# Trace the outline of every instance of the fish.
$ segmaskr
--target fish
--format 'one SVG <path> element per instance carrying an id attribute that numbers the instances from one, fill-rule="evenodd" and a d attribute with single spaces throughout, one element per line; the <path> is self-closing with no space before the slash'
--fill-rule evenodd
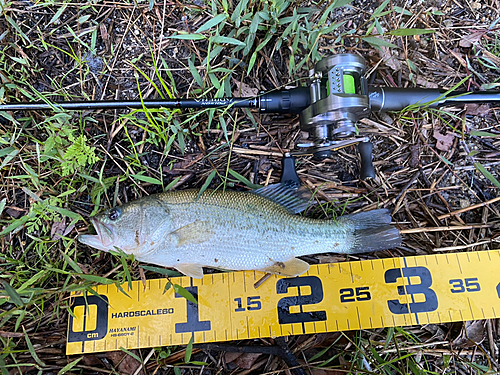
<path id="1" fill-rule="evenodd" d="M 309 269 L 310 264 L 296 257 L 325 253 L 355 254 L 389 249 L 399 246 L 402 240 L 398 229 L 392 225 L 390 212 L 385 208 L 341 216 L 336 219 L 313 219 L 298 214 L 311 204 L 307 189 L 292 189 L 279 182 L 253 191 L 205 190 L 200 195 L 200 190 L 169 191 L 148 196 L 107 210 L 90 218 L 97 235 L 83 234 L 78 237 L 79 242 L 102 251 L 120 250 L 135 257 L 139 261 L 176 269 L 183 274 L 195 278 L 203 278 L 203 267 L 207 267 L 225 270 L 254 270 L 289 277 L 301 275 Z"/>

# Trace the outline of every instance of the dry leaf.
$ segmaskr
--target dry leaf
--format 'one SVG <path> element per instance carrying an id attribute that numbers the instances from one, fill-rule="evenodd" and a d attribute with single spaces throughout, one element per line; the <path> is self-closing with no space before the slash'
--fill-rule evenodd
<path id="1" fill-rule="evenodd" d="M 329 346 L 338 340 L 342 333 L 338 332 L 334 332 L 332 333 L 321 333 L 317 334 L 314 342 L 313 347 L 325 347 Z"/>
<path id="2" fill-rule="evenodd" d="M 459 46 L 462 47 L 467 48 L 472 47 L 473 44 L 478 43 L 484 34 L 485 33 L 481 31 L 479 32 L 475 32 L 471 34 L 464 36 L 459 42 Z"/>
<path id="3" fill-rule="evenodd" d="M 238 81 L 234 81 L 236 87 L 233 91 L 233 95 L 236 97 L 253 97 L 258 96 L 259 92 L 259 90 L 245 83 Z"/>
<path id="4" fill-rule="evenodd" d="M 139 267 L 139 271 L 140 277 L 144 290 L 146 290 L 147 282 L 147 281 L 144 270 L 142 267 Z"/>
<path id="5" fill-rule="evenodd" d="M 396 52 L 391 49 L 391 48 L 383 46 L 379 46 L 377 49 L 380 57 L 388 67 L 392 68 L 394 71 L 398 71 L 402 69 L 402 67 L 401 62 L 397 59 Z M 378 34 L 377 30 L 375 28 L 372 33 L 373 34 Z M 375 35 L 375 38 L 376 37 L 383 40 L 383 37 L 379 36 L 380 35 Z"/>
<path id="6" fill-rule="evenodd" d="M 481 2 L 471 2 L 470 4 L 470 8 L 473 10 L 478 10 L 482 8 L 483 6 Z"/>
<path id="7" fill-rule="evenodd" d="M 426 88 L 435 89 L 439 87 L 440 86 L 433 82 L 430 82 L 426 79 L 422 77 L 417 77 L 416 83 L 418 84 L 416 85 L 422 86 Z"/>
<path id="8" fill-rule="evenodd" d="M 467 115 L 478 116 L 485 116 L 489 115 L 490 109 L 489 105 L 487 104 L 479 104 L 471 103 L 465 105 L 466 113 Z"/>
<path id="9" fill-rule="evenodd" d="M 380 46 L 379 53 L 380 56 L 386 65 L 391 68 L 395 71 L 397 71 L 401 70 L 402 66 L 400 61 L 398 60 L 396 55 L 393 55 L 391 49 L 388 47 Z"/>
<path id="10" fill-rule="evenodd" d="M 199 160 L 203 157 L 203 154 L 193 154 L 191 155 L 187 155 L 182 159 L 180 161 L 169 164 L 163 167 L 163 172 L 174 175 L 183 174 L 188 171 L 190 171 L 190 167 Z"/>
<path id="11" fill-rule="evenodd" d="M 233 362 L 244 353 L 234 352 L 226 352 L 224 356 L 225 363 L 229 363 Z"/>
<path id="12" fill-rule="evenodd" d="M 475 346 L 479 344 L 484 340 L 485 336 L 484 328 L 485 326 L 485 321 L 478 320 L 476 321 L 467 321 L 463 324 L 462 329 L 460 335 L 452 342 L 453 348 L 466 348 Z"/>
<path id="13" fill-rule="evenodd" d="M 82 363 L 86 365 L 87 366 L 92 366 L 94 367 L 101 366 L 103 365 L 101 361 L 94 355 L 88 354 L 82 357 Z"/>
<path id="14" fill-rule="evenodd" d="M 99 28 L 101 36 L 104 41 L 107 41 L 109 39 L 109 35 L 107 31 L 106 26 L 105 24 L 100 24 Z"/>
<path id="15" fill-rule="evenodd" d="M 54 221 L 51 228 L 51 239 L 54 240 L 59 240 L 64 234 L 66 227 L 66 221 L 64 217 L 60 222 Z"/>
<path id="16" fill-rule="evenodd" d="M 418 144 L 410 146 L 411 155 L 410 160 L 410 167 L 415 168 L 419 166 L 420 162 L 420 144 Z"/>
<path id="17" fill-rule="evenodd" d="M 346 371 L 336 370 L 333 369 L 325 370 L 317 368 L 312 368 L 311 367 L 310 372 L 312 375 L 345 375 L 346 373 Z"/>
<path id="18" fill-rule="evenodd" d="M 243 353 L 243 354 L 234 360 L 233 363 L 240 368 L 244 369 L 248 369 L 252 368 L 252 367 L 258 358 L 262 354 L 260 353 Z"/>
<path id="19" fill-rule="evenodd" d="M 6 213 L 15 219 L 17 219 L 21 217 L 24 213 L 25 211 L 26 210 L 15 207 L 9 207 L 5 209 L 5 213 Z"/>
<path id="20" fill-rule="evenodd" d="M 332 255 L 328 254 L 330 255 L 317 255 L 313 256 L 317 259 L 318 259 L 319 263 L 333 263 L 342 262 L 346 260 L 345 256 L 336 255 Z"/>
<path id="21" fill-rule="evenodd" d="M 106 353 L 106 358 L 112 362 L 114 367 L 121 373 L 130 374 L 134 374 L 141 364 L 141 363 L 131 356 L 124 352 L 120 351 L 115 351 Z M 138 373 L 138 375 L 144 375 L 144 371 L 141 369 Z M 132 353 L 138 354 L 138 350 L 131 350 Z"/>
<path id="22" fill-rule="evenodd" d="M 428 324 L 424 326 L 423 325 L 422 329 L 432 334 L 431 338 L 425 341 L 426 342 L 441 341 L 445 339 L 446 335 L 445 333 L 438 325 L 434 324 Z"/>
<path id="23" fill-rule="evenodd" d="M 84 274 L 89 274 L 90 272 L 89 267 L 85 264 L 83 264 L 79 262 L 77 262 L 77 264 L 81 269 Z"/>
<path id="24" fill-rule="evenodd" d="M 434 130 L 433 137 L 437 140 L 436 144 L 436 148 L 439 150 L 447 152 L 453 144 L 454 138 L 455 140 L 455 135 L 452 133 L 446 133 L 445 135 L 441 134 L 439 130 L 435 129 Z"/>
<path id="25" fill-rule="evenodd" d="M 0 329 L 0 337 L 9 338 L 19 338 L 24 336 L 24 334 L 23 333 L 19 333 L 6 331 L 1 331 Z"/>

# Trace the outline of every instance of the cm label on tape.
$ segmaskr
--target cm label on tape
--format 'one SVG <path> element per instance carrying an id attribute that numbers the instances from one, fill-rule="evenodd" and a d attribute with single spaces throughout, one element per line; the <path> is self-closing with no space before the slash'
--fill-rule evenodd
<path id="1" fill-rule="evenodd" d="M 101 285 L 94 288 L 97 295 L 73 296 L 72 315 L 69 320 L 67 354 L 76 354 L 110 350 L 186 344 L 192 339 L 196 343 L 326 332 L 493 318 L 500 317 L 500 250 L 479 252 L 446 254 L 313 265 L 307 273 L 298 277 L 272 277 L 256 290 L 253 285 L 264 274 L 252 271 L 210 274 L 199 280 L 186 277 L 172 278 L 172 282 L 181 285 L 193 295 L 198 303 L 194 304 L 171 290 L 164 292 L 167 279 L 148 280 L 144 286 L 140 281 L 122 285 L 126 295 L 114 285 Z"/>

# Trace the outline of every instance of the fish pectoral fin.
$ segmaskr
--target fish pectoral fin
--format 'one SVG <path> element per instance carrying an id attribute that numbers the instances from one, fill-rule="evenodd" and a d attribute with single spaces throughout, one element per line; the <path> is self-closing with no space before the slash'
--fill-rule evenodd
<path id="1" fill-rule="evenodd" d="M 198 244 L 207 241 L 214 233 L 213 229 L 208 221 L 196 221 L 186 225 L 170 233 L 170 235 L 175 236 L 177 240 L 176 247 L 179 247 L 188 244 Z"/>
<path id="2" fill-rule="evenodd" d="M 186 263 L 182 264 L 178 264 L 174 266 L 175 269 L 189 277 L 200 279 L 203 278 L 203 270 L 201 265 L 192 263 Z"/>
<path id="3" fill-rule="evenodd" d="M 266 272 L 271 274 L 275 274 L 283 276 L 297 276 L 302 274 L 306 272 L 311 266 L 306 262 L 297 258 L 293 258 L 285 262 L 276 262 L 270 266 L 263 269 L 260 271 Z"/>

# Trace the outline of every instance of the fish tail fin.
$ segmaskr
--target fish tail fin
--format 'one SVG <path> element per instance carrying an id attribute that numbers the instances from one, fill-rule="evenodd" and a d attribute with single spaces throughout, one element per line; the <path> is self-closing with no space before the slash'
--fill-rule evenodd
<path id="1" fill-rule="evenodd" d="M 396 227 L 390 225 L 392 219 L 389 210 L 385 209 L 379 209 L 348 215 L 341 217 L 339 221 L 349 222 L 354 228 L 354 239 L 349 253 L 355 254 L 360 253 L 371 252 L 390 249 L 399 246 L 402 241 L 401 235 Z"/>

